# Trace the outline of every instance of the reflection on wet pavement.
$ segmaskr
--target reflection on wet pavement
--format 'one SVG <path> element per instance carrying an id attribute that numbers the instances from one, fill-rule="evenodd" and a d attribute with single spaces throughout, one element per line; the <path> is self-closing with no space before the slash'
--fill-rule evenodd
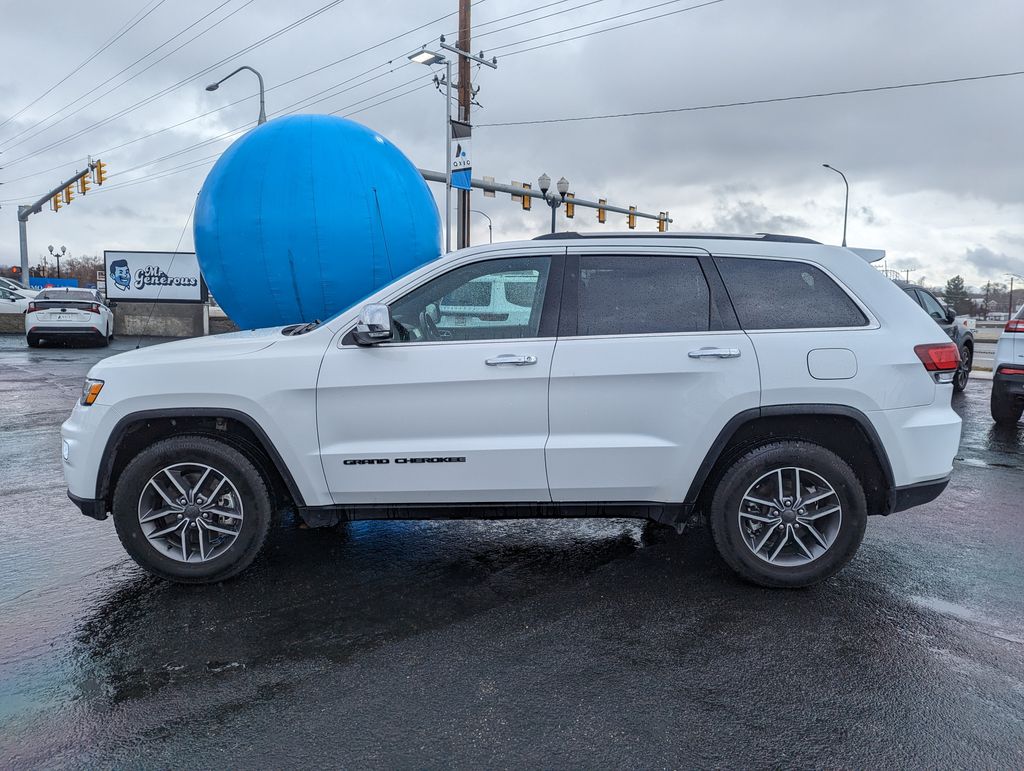
<path id="1" fill-rule="evenodd" d="M 55 433 L 97 351 L 42 351 L 38 356 L 0 337 L 0 386 L 11 407 L 0 416 L 0 614 L 0 766 L 307 766 L 313 763 L 385 766 L 493 765 L 593 766 L 1023 766 L 1024 754 L 1024 540 L 1020 525 L 1024 489 L 1022 429 L 995 430 L 988 414 L 988 382 L 975 381 L 955 404 L 966 424 L 953 484 L 932 504 L 887 518 L 872 518 L 859 556 L 835 580 L 807 591 L 773 592 L 743 584 L 721 564 L 700 521 L 682 533 L 622 520 L 358 523 L 322 531 L 300 531 L 285 513 L 262 558 L 238 579 L 219 586 L 179 587 L 149 578 L 123 554 L 110 523 L 87 520 L 64 497 Z"/>

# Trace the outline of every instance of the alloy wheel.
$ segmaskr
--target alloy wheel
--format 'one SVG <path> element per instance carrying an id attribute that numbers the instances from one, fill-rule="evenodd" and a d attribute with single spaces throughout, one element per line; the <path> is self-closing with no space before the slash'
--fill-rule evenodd
<path id="1" fill-rule="evenodd" d="M 761 560 L 780 567 L 797 567 L 814 561 L 830 549 L 839 533 L 842 521 L 842 507 L 838 494 L 824 477 L 805 468 L 785 467 L 774 469 L 762 475 L 748 488 L 739 505 L 738 520 L 741 536 L 748 549 Z"/>
<path id="2" fill-rule="evenodd" d="M 243 522 L 243 505 L 236 487 L 226 474 L 208 465 L 196 463 L 179 463 L 162 468 L 150 478 L 142 490 L 138 505 L 139 523 L 147 540 L 160 554 L 180 562 L 191 563 L 207 562 L 224 554 L 238 538 Z"/>

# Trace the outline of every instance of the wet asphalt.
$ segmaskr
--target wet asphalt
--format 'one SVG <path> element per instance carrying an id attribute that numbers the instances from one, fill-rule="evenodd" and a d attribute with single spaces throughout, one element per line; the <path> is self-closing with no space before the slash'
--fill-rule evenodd
<path id="1" fill-rule="evenodd" d="M 719 561 L 705 526 L 696 520 L 682 533 L 625 520 L 358 523 L 327 530 L 300 531 L 288 516 L 272 534 L 264 555 L 240 578 L 216 587 L 178 587 L 149 578 L 123 554 L 110 522 L 88 520 L 65 498 L 57 434 L 93 361 L 136 343 L 118 340 L 112 349 L 27 349 L 20 337 L 0 336 L 0 726 L 0 767 L 442 767 L 1024 767 L 1024 428 L 996 430 L 988 415 L 989 381 L 975 380 L 954 404 L 966 421 L 953 481 L 945 494 L 932 504 L 886 518 L 872 517 L 858 556 L 838 577 L 812 590 L 766 591 L 741 582 Z"/>

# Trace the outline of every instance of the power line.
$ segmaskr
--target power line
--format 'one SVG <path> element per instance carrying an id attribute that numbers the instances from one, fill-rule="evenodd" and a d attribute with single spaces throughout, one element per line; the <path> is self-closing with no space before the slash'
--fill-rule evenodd
<path id="1" fill-rule="evenodd" d="M 617 31 L 639 24 L 725 2 L 725 0 L 709 0 L 705 2 L 661 14 L 606 28 L 520 50 L 507 53 L 502 56 L 507 57 L 539 49 L 588 37 L 606 32 Z M 684 0 L 667 0 L 667 1 L 618 15 L 582 24 L 503 45 L 489 50 L 493 52 L 561 34 L 593 25 L 615 20 L 668 5 L 675 4 Z"/>
<path id="2" fill-rule="evenodd" d="M 496 29 L 473 35 L 474 40 L 482 37 L 537 22 L 558 15 L 574 11 L 580 10 L 586 7 L 607 1 L 605 0 L 590 0 L 587 2 L 531 19 L 525 20 L 520 22 Z M 673 2 L 679 2 L 682 0 L 670 0 Z M 551 5 L 556 5 L 561 3 L 554 3 Z M 534 11 L 542 9 L 530 9 Z"/>
<path id="3" fill-rule="evenodd" d="M 102 82 L 44 118 L 26 127 L 2 142 L 9 149 L 28 141 L 61 123 L 86 108 L 87 104 L 18 142 L 13 141 L 68 109 L 149 57 L 234 0 L 225 0 L 221 4 L 184 28 L 161 44 Z M 255 0 L 248 0 L 244 4 L 179 46 L 103 93 L 97 99 L 104 97 L 115 91 L 180 50 L 251 4 Z"/>
<path id="4" fill-rule="evenodd" d="M 159 0 L 146 11 L 145 7 L 134 15 L 126 24 L 98 49 L 70 71 L 66 75 L 29 103 L 5 119 L 0 124 L 1 128 L 33 106 L 70 78 L 77 72 L 102 53 L 163 4 L 167 0 Z"/>
<path id="5" fill-rule="evenodd" d="M 178 88 L 201 77 L 216 68 L 290 31 L 338 5 L 346 0 L 331 0 L 331 1 L 296 21 L 227 56 L 202 70 L 171 85 L 128 107 L 121 110 L 74 133 L 7 163 L 7 168 L 70 141 L 152 102 Z"/>
<path id="6" fill-rule="evenodd" d="M 1024 70 L 961 77 L 852 89 L 779 97 L 665 109 L 570 117 L 475 124 L 475 128 L 532 125 L 598 120 L 689 112 L 813 99 L 943 85 L 1009 77 L 1024 75 Z"/>

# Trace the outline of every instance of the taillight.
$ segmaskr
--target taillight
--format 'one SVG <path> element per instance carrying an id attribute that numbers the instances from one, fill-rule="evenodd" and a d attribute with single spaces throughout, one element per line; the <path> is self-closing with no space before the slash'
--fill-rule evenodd
<path id="1" fill-rule="evenodd" d="M 923 344 L 915 346 L 914 351 L 925 367 L 928 372 L 944 372 L 955 371 L 960 363 L 960 355 L 958 346 L 953 342 L 936 344 Z"/>
<path id="2" fill-rule="evenodd" d="M 36 312 L 40 309 L 34 302 L 30 302 L 27 307 L 26 313 L 32 313 Z"/>
<path id="3" fill-rule="evenodd" d="M 94 303 L 90 305 L 89 311 L 93 313 L 99 314 L 100 310 L 99 305 Z"/>
<path id="4" fill-rule="evenodd" d="M 1013 333 L 1024 333 L 1024 320 L 1020 319 L 1010 319 L 1004 327 L 1004 332 Z"/>
<path id="5" fill-rule="evenodd" d="M 999 368 L 999 374 L 1006 375 L 1024 375 L 1024 368 L 1014 367 L 1004 367 Z"/>

